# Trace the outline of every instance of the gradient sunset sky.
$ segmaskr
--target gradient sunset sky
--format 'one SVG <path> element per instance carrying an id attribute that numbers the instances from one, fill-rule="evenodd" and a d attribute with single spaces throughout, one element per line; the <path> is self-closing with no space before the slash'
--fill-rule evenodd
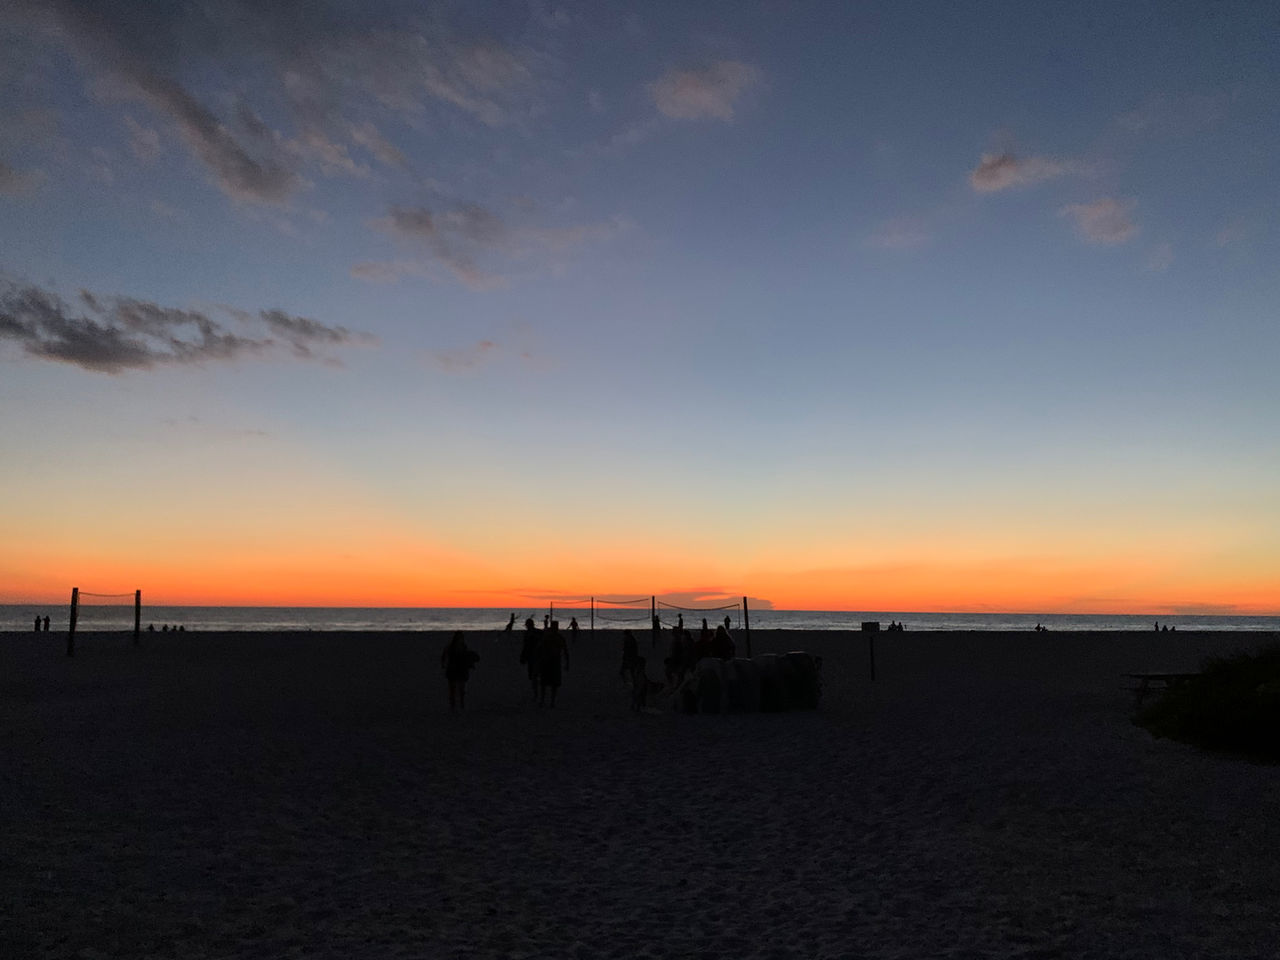
<path id="1" fill-rule="evenodd" d="M 150 603 L 521 606 L 530 597 L 750 596 L 784 609 L 1280 614 L 1280 3 L 305 3 L 8 1 L 0 6 L 0 483 L 0 602 L 64 601 L 70 589 L 143 592 Z"/>

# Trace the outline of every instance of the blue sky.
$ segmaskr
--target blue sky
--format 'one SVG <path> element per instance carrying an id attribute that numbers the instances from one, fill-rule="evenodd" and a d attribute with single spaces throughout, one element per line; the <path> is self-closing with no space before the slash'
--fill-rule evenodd
<path id="1" fill-rule="evenodd" d="M 24 506 L 23 523 L 0 548 L 0 568 L 24 599 L 107 562 L 115 531 L 89 503 L 105 495 L 172 517 L 152 547 L 189 556 L 190 577 L 230 539 L 266 551 L 339 513 L 342 518 L 305 568 L 337 577 L 351 537 L 448 558 L 457 576 L 427 573 L 380 594 L 373 565 L 358 595 L 415 601 L 477 591 L 749 593 L 791 604 L 880 608 L 859 581 L 922 605 L 1280 609 L 1280 502 L 1276 496 L 1277 210 L 1280 9 L 1269 3 L 875 4 L 256 4 L 11 2 L 0 19 L 7 51 L 0 114 L 0 444 L 24 454 L 0 470 L 0 491 Z M 1005 586 L 1030 564 L 1063 572 L 1061 589 Z M 141 550 L 118 561 L 121 576 L 158 577 Z M 56 530 L 38 564 L 21 559 L 23 540 Z M 297 559 L 279 558 L 282 582 L 303 580 Z M 224 598 L 236 576 L 229 556 L 216 577 Z"/>

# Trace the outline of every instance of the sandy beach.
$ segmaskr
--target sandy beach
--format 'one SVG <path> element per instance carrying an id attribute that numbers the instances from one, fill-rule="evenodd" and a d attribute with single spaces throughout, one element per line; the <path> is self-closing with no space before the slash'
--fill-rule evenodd
<path id="1" fill-rule="evenodd" d="M 145 634 L 138 648 L 127 635 L 82 635 L 68 660 L 64 634 L 0 634 L 0 954 L 9 957 L 415 957 L 434 958 L 1201 957 L 1274 958 L 1280 954 L 1280 771 L 1158 740 L 1128 722 L 1133 698 L 1119 683 L 1123 671 L 1192 671 L 1206 654 L 1258 649 L 1274 634 L 882 633 L 876 637 L 877 680 L 870 680 L 866 634 L 753 632 L 754 653 L 805 649 L 823 657 L 824 702 L 817 712 L 711 716 L 629 712 L 628 689 L 618 678 L 620 633 L 579 640 L 555 710 L 535 708 L 518 657 L 519 633 L 470 635 L 481 658 L 463 715 L 449 715 L 437 634 Z M 662 657 L 642 634 L 654 678 Z"/>

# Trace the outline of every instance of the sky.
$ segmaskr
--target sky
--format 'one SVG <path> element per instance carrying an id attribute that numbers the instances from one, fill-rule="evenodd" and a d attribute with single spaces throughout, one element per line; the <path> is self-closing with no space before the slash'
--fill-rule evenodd
<path id="1" fill-rule="evenodd" d="M 510 606 L 545 598 L 650 596 L 694 603 L 744 596 L 779 609 L 1280 614 L 1280 4 L 1258 3 L 353 3 L 1 1 L 0 13 L 0 441 L 0 602 L 64 601 L 72 586 L 100 594 L 141 589 L 151 603 Z"/>

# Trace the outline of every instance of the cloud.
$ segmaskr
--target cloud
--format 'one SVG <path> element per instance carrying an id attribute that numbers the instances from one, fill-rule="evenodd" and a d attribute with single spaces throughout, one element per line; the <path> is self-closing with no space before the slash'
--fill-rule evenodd
<path id="1" fill-rule="evenodd" d="M 980 163 L 970 174 L 970 183 L 975 192 L 990 193 L 1029 186 L 1073 172 L 1074 166 L 1070 162 L 1037 156 L 1020 158 L 1009 152 L 983 154 Z"/>
<path id="2" fill-rule="evenodd" d="M 483 339 L 473 345 L 453 351 L 437 351 L 430 354 L 432 361 L 447 373 L 459 373 L 477 368 L 494 356 L 499 346 L 494 341 Z"/>
<path id="3" fill-rule="evenodd" d="M 1232 244 L 1245 240 L 1249 235 L 1249 228 L 1243 219 L 1237 218 L 1223 225 L 1216 234 L 1213 242 L 1216 247 L 1220 249 Z"/>
<path id="4" fill-rule="evenodd" d="M 925 245 L 931 241 L 932 235 L 924 222 L 914 218 L 897 218 L 883 223 L 865 239 L 864 246 L 887 250 L 903 250 L 914 249 Z"/>
<path id="5" fill-rule="evenodd" d="M 0 339 L 16 342 L 30 356 L 69 364 L 91 371 L 114 374 L 166 365 L 188 365 L 216 361 L 230 361 L 266 352 L 284 341 L 298 357 L 313 358 L 313 346 L 339 346 L 369 341 L 373 338 L 274 309 L 254 313 L 222 308 L 249 330 L 248 335 L 232 331 L 226 322 L 201 311 L 190 311 L 126 297 L 103 297 L 81 290 L 76 307 L 63 301 L 57 294 L 33 285 L 6 284 L 0 287 Z"/>
<path id="6" fill-rule="evenodd" d="M 1146 260 L 1145 266 L 1146 272 L 1163 273 L 1171 266 L 1175 259 L 1172 245 L 1165 241 L 1153 249 Z"/>
<path id="7" fill-rule="evenodd" d="M 427 255 L 429 262 L 441 265 L 456 279 L 472 289 L 481 290 L 504 286 L 508 280 L 497 267 L 517 261 L 542 263 L 582 244 L 609 238 L 629 228 L 628 222 L 616 219 L 608 222 L 546 227 L 511 225 L 488 208 L 475 204 L 465 205 L 437 212 L 421 206 L 393 206 L 387 216 L 371 222 L 375 228 L 412 244 Z M 386 263 L 361 263 L 352 268 L 352 274 L 362 279 L 385 283 L 406 274 L 426 272 L 422 266 L 411 262 L 397 261 Z"/>
<path id="8" fill-rule="evenodd" d="M 136 158 L 144 162 L 149 162 L 158 157 L 161 151 L 160 137 L 156 130 L 143 126 L 130 116 L 125 116 L 125 123 L 129 133 L 129 148 Z"/>
<path id="9" fill-rule="evenodd" d="M 0 195 L 20 196 L 33 192 L 45 181 L 46 177 L 42 170 L 36 169 L 21 171 L 15 169 L 0 159 Z"/>
<path id="10" fill-rule="evenodd" d="M 368 177 L 370 167 L 351 151 L 359 147 L 387 167 L 408 170 L 406 157 L 373 122 L 389 112 L 417 125 L 432 104 L 457 111 L 492 127 L 532 114 L 537 86 L 530 64 L 538 59 L 522 49 L 486 37 L 460 38 L 452 35 L 439 17 L 384 16 L 357 20 L 318 8 L 303 17 L 293 4 L 244 5 L 238 0 L 214 0 L 200 4 L 91 3 L 86 0 L 14 0 L 14 7 L 25 14 L 32 36 L 53 36 L 70 48 L 97 91 L 112 98 L 144 104 L 176 132 L 176 139 L 197 159 L 221 191 L 238 202 L 279 206 L 307 184 L 303 171 L 313 166 L 326 176 Z M 220 72 L 231 75 L 233 107 L 220 113 L 186 78 Z M 137 118 L 129 117 L 130 149 L 142 160 L 158 153 L 161 134 Z M 269 127 L 245 100 L 250 94 L 273 120 Z"/>
<path id="11" fill-rule="evenodd" d="M 52 2 L 31 5 L 39 16 L 48 16 L 87 66 L 109 82 L 113 92 L 127 99 L 142 102 L 171 123 L 189 150 L 204 164 L 221 190 L 234 199 L 257 203 L 280 203 L 299 185 L 300 179 L 284 159 L 269 148 L 252 151 L 238 140 L 225 125 L 189 91 L 161 67 L 154 36 L 137 36 L 138 31 L 157 28 L 144 18 L 145 27 L 130 26 L 124 15 L 114 20 L 100 8 L 72 2 Z"/>
<path id="12" fill-rule="evenodd" d="M 1136 205 L 1135 201 L 1110 198 L 1102 198 L 1087 204 L 1073 204 L 1062 207 L 1058 214 L 1072 219 L 1080 236 L 1089 242 L 1102 245 L 1117 245 L 1127 241 L 1137 234 L 1139 229 L 1132 219 L 1131 214 Z"/>
<path id="13" fill-rule="evenodd" d="M 737 61 L 720 61 L 700 70 L 669 70 L 650 86 L 650 93 L 659 112 L 668 118 L 687 120 L 708 118 L 729 121 L 733 119 L 735 104 L 740 95 L 759 81 L 759 72 L 756 67 Z"/>

